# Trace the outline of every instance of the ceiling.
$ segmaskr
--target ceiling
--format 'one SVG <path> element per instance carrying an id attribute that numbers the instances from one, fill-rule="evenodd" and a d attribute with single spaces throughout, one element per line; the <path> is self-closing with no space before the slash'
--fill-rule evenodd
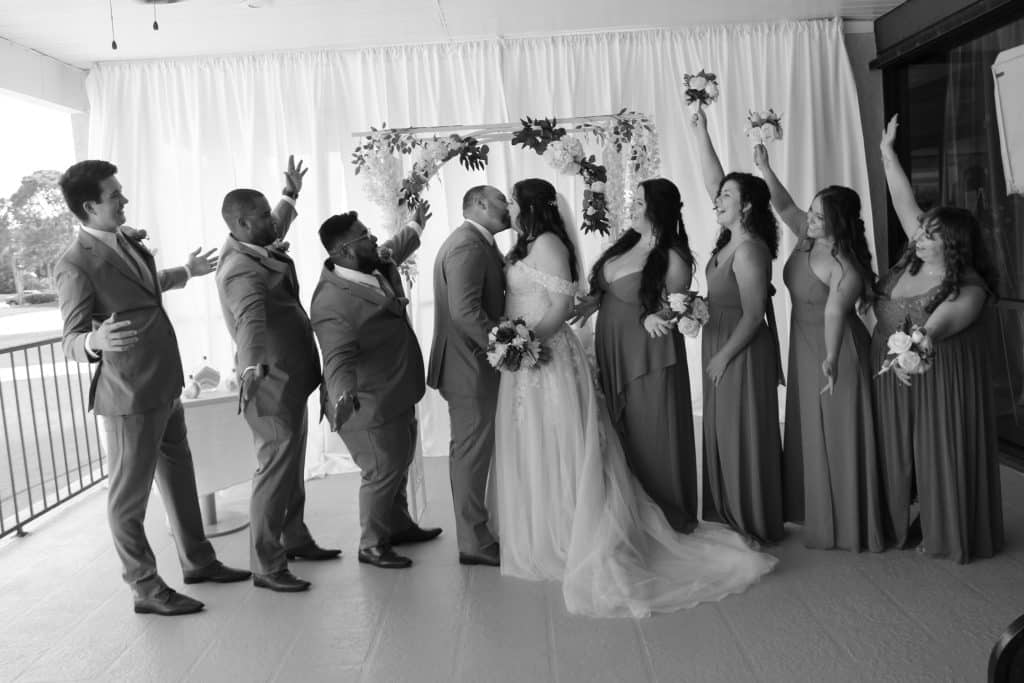
<path id="1" fill-rule="evenodd" d="M 83 68 L 99 61 L 146 59 L 203 55 L 232 54 L 330 47 L 350 48 L 504 36 L 508 37 L 607 30 L 836 17 L 859 21 L 874 20 L 903 0 L 364 0 L 191 0 L 155 5 L 160 31 L 153 31 L 154 7 L 136 0 L 0 0 L 0 38 Z M 111 50 L 111 3 L 118 50 Z"/>

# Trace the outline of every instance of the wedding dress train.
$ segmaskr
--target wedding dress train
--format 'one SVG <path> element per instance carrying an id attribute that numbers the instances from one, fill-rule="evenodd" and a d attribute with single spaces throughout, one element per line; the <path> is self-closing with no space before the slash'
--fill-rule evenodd
<path id="1" fill-rule="evenodd" d="M 496 423 L 495 487 L 502 575 L 534 580 L 561 580 L 568 612 L 593 616 L 647 616 L 653 612 L 673 611 L 743 591 L 774 567 L 777 558 L 751 550 L 737 534 L 722 525 L 704 522 L 691 534 L 676 533 L 630 471 L 579 339 L 565 324 L 545 342 L 550 350 L 550 360 L 539 368 L 501 375 Z M 523 318 L 533 327 L 551 304 L 549 293 L 574 294 L 574 285 L 519 261 L 508 268 L 506 316 Z"/>

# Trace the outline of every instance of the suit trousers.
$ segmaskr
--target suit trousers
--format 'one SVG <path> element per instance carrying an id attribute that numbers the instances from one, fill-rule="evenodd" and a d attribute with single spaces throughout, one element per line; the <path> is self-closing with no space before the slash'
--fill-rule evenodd
<path id="1" fill-rule="evenodd" d="M 408 469 L 413 459 L 417 437 L 417 424 L 414 409 L 410 409 L 400 416 L 381 425 L 369 429 L 339 433 L 361 473 L 359 498 L 361 533 L 360 549 L 389 545 L 391 536 L 414 525 L 409 513 L 406 493 Z"/>
<path id="2" fill-rule="evenodd" d="M 485 503 L 487 481 L 494 454 L 495 427 L 494 423 L 497 400 L 497 391 L 479 396 L 443 395 L 448 404 L 451 428 L 450 455 L 449 465 L 459 552 L 475 554 L 496 542 L 488 526 L 488 513 Z"/>
<path id="3" fill-rule="evenodd" d="M 205 536 L 198 500 L 192 456 L 189 448 L 184 414 L 180 401 L 176 399 L 164 407 L 143 413 L 115 416 L 102 416 L 101 424 L 106 436 L 109 475 L 108 518 L 116 550 L 123 564 L 123 577 L 138 598 L 151 597 L 167 586 L 157 572 L 155 557 L 146 537 L 144 523 L 150 493 L 155 478 L 175 538 L 180 564 L 185 572 L 206 568 L 217 560 L 214 548 Z"/>
<path id="4" fill-rule="evenodd" d="M 253 434 L 258 466 L 253 474 L 250 508 L 251 566 L 253 573 L 261 575 L 270 574 L 287 568 L 286 550 L 311 542 L 312 538 L 304 520 L 305 489 L 304 484 L 304 466 L 308 429 L 308 418 L 306 405 L 294 406 L 284 415 L 258 416 L 254 401 L 249 401 L 244 410 L 244 416 Z"/>

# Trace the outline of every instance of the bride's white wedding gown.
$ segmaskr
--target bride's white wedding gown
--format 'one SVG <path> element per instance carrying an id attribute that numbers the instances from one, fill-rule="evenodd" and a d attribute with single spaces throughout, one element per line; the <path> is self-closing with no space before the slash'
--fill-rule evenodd
<path id="1" fill-rule="evenodd" d="M 568 612 L 593 616 L 641 616 L 680 609 L 742 591 L 774 567 L 777 558 L 749 549 L 740 536 L 720 524 L 702 522 L 692 534 L 677 534 L 629 470 L 580 340 L 565 323 L 545 342 L 550 350 L 550 361 L 535 369 L 501 375 L 496 424 L 495 486 L 502 575 L 537 580 L 561 580 Z M 573 295 L 575 284 L 542 272 L 519 260 L 507 269 L 506 317 L 523 317 L 528 325 L 535 326 L 551 303 L 549 293 Z"/>

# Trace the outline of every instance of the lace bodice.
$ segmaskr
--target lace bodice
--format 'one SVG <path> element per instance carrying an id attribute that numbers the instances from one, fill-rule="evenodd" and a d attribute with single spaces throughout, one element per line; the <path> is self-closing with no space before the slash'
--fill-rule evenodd
<path id="1" fill-rule="evenodd" d="M 522 317 L 528 326 L 533 327 L 542 319 L 547 310 L 552 304 L 551 293 L 569 296 L 576 294 L 577 289 L 575 284 L 536 269 L 521 260 L 509 266 L 506 272 L 506 300 L 505 315 L 509 318 Z"/>

